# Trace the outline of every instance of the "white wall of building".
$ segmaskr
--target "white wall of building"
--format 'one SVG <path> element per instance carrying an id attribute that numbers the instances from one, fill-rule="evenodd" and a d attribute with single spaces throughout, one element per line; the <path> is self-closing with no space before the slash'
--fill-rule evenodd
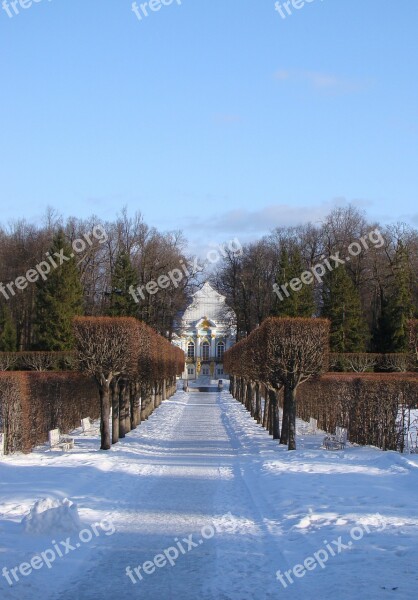
<path id="1" fill-rule="evenodd" d="M 224 377 L 223 362 L 223 352 L 230 348 L 235 342 L 235 314 L 227 307 L 224 297 L 211 287 L 209 283 L 205 283 L 203 287 L 194 294 L 192 302 L 185 312 L 182 318 L 180 331 L 173 341 L 177 345 L 184 351 L 187 358 L 183 378 L 193 380 L 201 376 L 210 376 L 216 379 Z"/>

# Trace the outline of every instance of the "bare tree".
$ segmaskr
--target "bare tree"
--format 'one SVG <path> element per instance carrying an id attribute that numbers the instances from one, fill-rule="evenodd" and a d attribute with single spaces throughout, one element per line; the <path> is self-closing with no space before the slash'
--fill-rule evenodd
<path id="1" fill-rule="evenodd" d="M 284 410 L 282 428 L 281 443 L 287 443 L 289 451 L 296 449 L 296 395 L 298 386 L 313 376 L 322 373 L 327 367 L 329 347 L 329 321 L 324 319 L 280 318 L 269 318 L 262 325 L 267 350 L 266 365 L 269 379 L 281 382 L 284 387 Z"/>
<path id="2" fill-rule="evenodd" d="M 83 317 L 74 319 L 74 334 L 79 365 L 81 370 L 94 376 L 98 385 L 101 404 L 101 449 L 108 450 L 111 446 L 111 441 L 109 424 L 110 412 L 110 387 L 114 379 L 124 374 L 130 374 L 135 372 L 138 358 L 138 351 L 137 322 L 134 318 Z"/>

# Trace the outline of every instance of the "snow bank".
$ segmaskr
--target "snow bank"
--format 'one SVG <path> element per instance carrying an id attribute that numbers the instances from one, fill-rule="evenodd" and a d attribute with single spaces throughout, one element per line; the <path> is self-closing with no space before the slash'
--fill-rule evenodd
<path id="1" fill-rule="evenodd" d="M 49 498 L 38 500 L 31 509 L 29 514 L 24 517 L 21 523 L 25 532 L 33 534 L 55 535 L 58 533 L 78 532 L 83 528 L 78 513 L 77 505 L 66 498 L 62 501 Z"/>

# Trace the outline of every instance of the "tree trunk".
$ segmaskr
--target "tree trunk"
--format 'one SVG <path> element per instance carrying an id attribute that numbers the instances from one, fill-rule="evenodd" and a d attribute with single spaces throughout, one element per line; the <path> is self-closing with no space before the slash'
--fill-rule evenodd
<path id="1" fill-rule="evenodd" d="M 132 394 L 131 417 L 131 429 L 135 429 L 140 424 L 141 420 L 141 394 L 140 383 L 136 382 L 132 384 Z"/>
<path id="2" fill-rule="evenodd" d="M 250 412 L 251 416 L 253 416 L 254 412 L 253 387 L 251 382 L 247 382 L 246 387 L 246 407 L 249 412 Z"/>
<path id="3" fill-rule="evenodd" d="M 270 435 L 273 435 L 273 414 L 274 406 L 269 397 L 269 408 L 268 426 L 268 430 Z M 270 398 L 270 389 L 269 391 L 269 396 Z"/>
<path id="4" fill-rule="evenodd" d="M 116 444 L 119 440 L 119 407 L 118 386 L 117 381 L 113 380 L 111 386 L 111 391 L 112 413 L 112 444 Z"/>
<path id="5" fill-rule="evenodd" d="M 138 382 L 138 397 L 137 395 L 138 402 L 136 408 L 136 426 L 139 426 L 141 423 L 141 418 L 142 398 L 142 390 L 140 385 Z"/>
<path id="6" fill-rule="evenodd" d="M 109 418 L 110 420 L 110 386 L 108 381 L 102 381 L 100 388 L 101 414 L 101 450 L 109 450 L 111 447 L 111 440 Z"/>
<path id="7" fill-rule="evenodd" d="M 292 387 L 289 391 L 289 427 L 288 446 L 288 450 L 296 450 L 296 402 L 297 388 Z"/>
<path id="8" fill-rule="evenodd" d="M 136 425 L 135 424 L 135 420 L 134 409 L 136 393 L 135 387 L 135 383 L 131 381 L 129 388 L 129 393 L 130 415 L 130 429 L 131 431 L 135 429 Z"/>
<path id="9" fill-rule="evenodd" d="M 280 439 L 280 425 L 279 410 L 278 393 L 276 390 L 270 389 L 269 392 L 270 404 L 272 408 L 272 429 L 273 439 L 276 440 Z"/>
<path id="10" fill-rule="evenodd" d="M 285 385 L 284 390 L 283 414 L 282 421 L 282 428 L 280 440 L 280 444 L 288 444 L 289 438 L 289 412 L 291 400 L 290 395 L 290 390 L 289 385 Z"/>
<path id="11" fill-rule="evenodd" d="M 268 394 L 266 393 L 266 389 L 265 387 L 264 398 L 264 411 L 263 422 L 263 426 L 267 431 L 268 429 L 269 407 L 269 403 Z"/>
<path id="12" fill-rule="evenodd" d="M 260 386 L 258 382 L 255 385 L 255 410 L 254 417 L 258 424 L 262 423 L 261 422 L 261 401 Z"/>
<path id="13" fill-rule="evenodd" d="M 121 439 L 125 438 L 126 433 L 125 426 L 125 412 L 124 397 L 124 393 L 126 385 L 126 381 L 123 379 L 119 381 L 119 438 Z"/>
<path id="14" fill-rule="evenodd" d="M 246 383 L 244 378 L 241 378 L 240 389 L 240 400 L 243 405 L 245 405 L 246 401 Z"/>
<path id="15" fill-rule="evenodd" d="M 149 395 L 149 387 L 144 385 L 141 389 L 141 405 L 140 420 L 141 422 L 147 419 L 148 417 L 147 413 L 149 405 L 150 400 Z"/>
<path id="16" fill-rule="evenodd" d="M 235 397 L 235 387 L 234 382 L 235 384 L 235 379 L 233 375 L 230 375 L 230 386 L 229 390 L 231 395 L 234 397 Z"/>
<path id="17" fill-rule="evenodd" d="M 131 418 L 130 414 L 131 402 L 131 385 L 128 380 L 124 390 L 123 401 L 124 405 L 125 425 L 125 435 L 131 431 Z"/>

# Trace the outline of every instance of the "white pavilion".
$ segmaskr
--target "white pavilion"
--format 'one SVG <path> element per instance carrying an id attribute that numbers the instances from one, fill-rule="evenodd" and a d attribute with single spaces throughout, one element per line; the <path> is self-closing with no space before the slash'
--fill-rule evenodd
<path id="1" fill-rule="evenodd" d="M 219 379 L 224 377 L 223 358 L 224 352 L 235 343 L 236 329 L 236 321 L 234 312 L 226 305 L 225 297 L 217 292 L 207 281 L 203 287 L 193 294 L 191 303 L 182 316 L 178 334 L 174 336 L 173 343 L 178 346 L 185 352 L 186 358 L 185 370 L 182 379 L 195 380 L 201 377 L 209 377 Z"/>

